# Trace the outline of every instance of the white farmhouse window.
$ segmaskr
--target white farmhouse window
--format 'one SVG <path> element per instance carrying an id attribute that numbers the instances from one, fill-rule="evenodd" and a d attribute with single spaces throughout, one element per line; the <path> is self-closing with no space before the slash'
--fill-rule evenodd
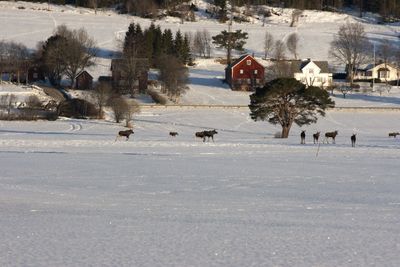
<path id="1" fill-rule="evenodd" d="M 313 69 L 309 69 L 309 74 L 314 74 L 314 70 Z"/>
<path id="2" fill-rule="evenodd" d="M 250 66 L 251 64 L 251 60 L 247 60 L 246 63 L 246 64 Z"/>
<path id="3" fill-rule="evenodd" d="M 240 74 L 243 74 L 244 73 L 243 69 L 240 69 Z"/>

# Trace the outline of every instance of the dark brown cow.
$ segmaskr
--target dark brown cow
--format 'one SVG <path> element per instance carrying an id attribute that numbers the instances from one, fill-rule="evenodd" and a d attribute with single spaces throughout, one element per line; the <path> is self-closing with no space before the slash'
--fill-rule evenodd
<path id="1" fill-rule="evenodd" d="M 175 136 L 180 135 L 176 132 L 169 132 L 169 135 L 173 137 L 177 137 Z"/>
<path id="2" fill-rule="evenodd" d="M 204 131 L 205 136 L 208 138 L 208 142 L 210 138 L 211 138 L 214 143 L 214 138 L 212 137 L 216 134 L 217 134 L 219 133 L 214 129 L 215 130 L 208 131 Z"/>
<path id="3" fill-rule="evenodd" d="M 328 139 L 328 138 L 332 138 L 333 141 L 332 141 L 335 145 L 335 139 L 338 134 L 338 131 L 337 130 L 333 132 L 329 132 L 325 133 L 325 138 L 328 144 L 329 144 Z"/>
<path id="4" fill-rule="evenodd" d="M 131 130 L 119 131 L 115 141 L 120 137 L 126 137 L 126 141 L 130 140 L 129 139 L 129 136 L 132 134 L 134 134 L 133 130 L 129 129 Z"/>
<path id="5" fill-rule="evenodd" d="M 203 132 L 197 132 L 195 133 L 195 137 L 200 138 L 202 138 L 204 143 L 206 138 L 205 131 L 201 131 Z"/>
<path id="6" fill-rule="evenodd" d="M 300 135 L 301 137 L 301 144 L 305 144 L 305 136 L 306 138 L 305 130 L 303 130 Z"/>
<path id="7" fill-rule="evenodd" d="M 351 137 L 351 141 L 352 147 L 355 147 L 356 141 L 356 134 L 353 134 Z"/>
<path id="8" fill-rule="evenodd" d="M 318 143 L 320 134 L 320 132 L 316 132 L 318 133 L 313 134 L 313 138 L 314 144 Z"/>
<path id="9" fill-rule="evenodd" d="M 391 132 L 391 134 L 390 132 L 388 136 L 391 137 L 392 137 L 396 138 L 398 134 L 399 136 L 400 134 L 399 132 Z"/>

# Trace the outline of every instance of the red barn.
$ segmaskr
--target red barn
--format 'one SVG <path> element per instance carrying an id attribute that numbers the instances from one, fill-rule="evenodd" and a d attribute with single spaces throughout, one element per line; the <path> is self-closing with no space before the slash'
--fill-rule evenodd
<path id="1" fill-rule="evenodd" d="M 250 55 L 244 55 L 239 58 L 230 64 L 225 70 L 225 80 L 230 86 L 232 90 L 252 91 L 256 87 L 264 85 L 264 78 L 265 68 Z"/>

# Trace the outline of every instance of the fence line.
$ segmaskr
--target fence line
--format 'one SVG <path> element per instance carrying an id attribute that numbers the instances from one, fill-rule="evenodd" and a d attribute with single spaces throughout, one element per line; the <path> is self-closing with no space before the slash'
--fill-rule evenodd
<path id="1" fill-rule="evenodd" d="M 157 104 L 142 104 L 139 106 L 143 109 L 157 109 L 180 108 L 185 108 L 206 109 L 204 108 L 211 109 L 248 109 L 248 105 L 222 105 L 216 104 L 218 105 L 195 104 L 189 105 L 191 104 L 182 104 L 184 105 L 174 104 L 163 105 Z M 366 112 L 379 111 L 384 112 L 391 111 L 400 112 L 400 106 L 398 107 L 338 107 L 327 109 L 327 111 L 355 111 Z"/>

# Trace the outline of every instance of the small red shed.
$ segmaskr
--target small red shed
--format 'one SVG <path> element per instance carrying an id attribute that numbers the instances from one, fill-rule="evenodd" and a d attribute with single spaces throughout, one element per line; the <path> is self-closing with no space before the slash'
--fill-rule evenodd
<path id="1" fill-rule="evenodd" d="M 76 75 L 75 82 L 75 88 L 81 90 L 83 90 L 92 89 L 93 81 L 93 77 L 85 70 L 83 70 Z"/>
<path id="2" fill-rule="evenodd" d="M 230 86 L 232 90 L 253 91 L 256 87 L 264 85 L 265 74 L 265 70 L 264 66 L 257 61 L 250 55 L 244 55 L 239 58 L 230 64 L 225 70 L 225 80 Z"/>

